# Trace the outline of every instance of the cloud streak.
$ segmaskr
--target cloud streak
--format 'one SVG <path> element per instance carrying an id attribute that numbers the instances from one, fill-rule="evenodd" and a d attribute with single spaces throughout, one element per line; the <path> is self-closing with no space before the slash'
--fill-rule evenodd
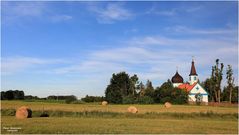
<path id="1" fill-rule="evenodd" d="M 49 65 L 61 63 L 67 63 L 66 61 L 58 59 L 45 59 L 32 57 L 18 56 L 15 56 L 11 57 L 2 57 L 1 60 L 1 71 L 3 75 L 11 75 L 16 73 L 23 72 L 27 70 L 32 68 L 36 68 L 43 65 Z M 30 70 L 29 72 L 31 72 Z"/>
<path id="2" fill-rule="evenodd" d="M 88 10 L 95 14 L 98 22 L 101 23 L 105 24 L 109 24 L 113 23 L 117 21 L 121 21 L 130 19 L 132 17 L 132 13 L 130 11 L 123 7 L 124 6 L 120 3 L 110 3 L 105 6 L 107 7 L 101 7 L 97 5 L 90 5 Z"/>
<path id="3" fill-rule="evenodd" d="M 15 1 L 17 2 L 9 1 L 5 1 L 3 2 L 2 3 L 2 20 L 3 24 L 7 25 L 12 24 L 16 24 L 20 21 L 18 20 L 25 21 L 31 21 L 37 19 L 52 22 L 61 22 L 70 20 L 74 17 L 73 16 L 65 14 L 55 12 L 54 9 L 51 9 L 49 4 L 47 2 L 41 1 L 42 2 L 34 1 Z"/>

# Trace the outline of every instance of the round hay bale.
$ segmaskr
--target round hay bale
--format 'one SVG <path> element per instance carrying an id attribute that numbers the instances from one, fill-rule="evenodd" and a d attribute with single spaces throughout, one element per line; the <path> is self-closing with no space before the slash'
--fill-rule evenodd
<path id="1" fill-rule="evenodd" d="M 138 109 L 136 107 L 132 106 L 131 106 L 127 109 L 129 113 L 137 113 L 138 111 Z"/>
<path id="2" fill-rule="evenodd" d="M 23 107 L 18 108 L 16 112 L 16 118 L 19 119 L 31 118 L 32 117 L 32 113 L 31 109 L 25 106 L 21 106 Z"/>
<path id="3" fill-rule="evenodd" d="M 164 106 L 167 108 L 169 108 L 173 105 L 169 102 L 165 102 Z"/>
<path id="4" fill-rule="evenodd" d="M 108 102 L 107 101 L 103 101 L 102 104 L 102 105 L 106 106 L 104 105 L 108 105 Z"/>

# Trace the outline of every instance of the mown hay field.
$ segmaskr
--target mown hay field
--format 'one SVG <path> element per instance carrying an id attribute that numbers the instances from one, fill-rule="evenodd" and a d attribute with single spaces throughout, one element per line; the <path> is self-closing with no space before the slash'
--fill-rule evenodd
<path id="1" fill-rule="evenodd" d="M 84 111 L 94 111 L 113 112 L 127 112 L 127 108 L 131 105 L 112 105 L 110 104 L 106 106 L 102 106 L 100 103 L 94 104 L 72 104 L 56 103 L 36 102 L 15 101 L 2 101 L 1 104 L 1 109 L 16 109 L 22 106 L 27 106 L 33 110 L 33 111 L 36 110 L 40 111 L 44 109 L 44 110 L 63 111 L 79 112 Z M 172 112 L 183 113 L 202 112 L 206 112 L 211 111 L 217 113 L 237 113 L 238 111 L 237 107 L 219 107 L 207 106 L 187 105 L 174 105 L 170 108 L 165 108 L 164 105 L 159 104 L 147 105 L 136 105 L 132 105 L 138 109 L 138 113 L 155 112 Z"/>
<path id="2" fill-rule="evenodd" d="M 214 133 L 236 134 L 238 129 L 237 128 L 237 120 L 230 121 L 232 120 L 220 120 L 212 119 L 214 120 L 206 119 L 171 119 L 143 119 L 135 118 L 131 119 L 125 118 L 79 118 L 65 117 L 59 118 L 55 117 L 43 118 L 33 118 L 22 120 L 18 120 L 13 117 L 5 116 L 7 117 L 2 117 L 1 126 L 2 124 L 2 133 L 43 133 L 47 134 L 54 133 L 74 133 L 78 134 L 89 133 L 97 134 L 104 133 L 114 133 L 112 134 L 121 133 L 126 133 L 130 134 L 135 133 L 159 133 L 157 134 L 164 133 L 175 133 L 177 134 L 182 133 L 186 133 L 190 134 L 197 133 L 201 134 L 208 133 L 212 134 Z M 12 127 L 19 129 L 12 132 L 6 129 Z"/>
<path id="3" fill-rule="evenodd" d="M 132 105 L 138 108 L 139 112 L 136 114 L 127 114 L 127 108 L 131 105 L 111 105 L 103 106 L 99 104 L 72 104 L 35 102 L 13 101 L 1 101 L 1 110 L 15 109 L 24 105 L 32 109 L 33 113 L 33 117 L 31 118 L 20 120 L 15 118 L 14 115 L 5 115 L 8 113 L 1 113 L 1 133 L 11 133 L 16 134 L 23 133 L 27 134 L 32 133 L 38 134 L 43 133 L 48 134 L 55 133 L 77 133 L 75 134 L 91 133 L 95 134 L 108 133 L 114 134 L 119 133 L 138 134 L 149 133 L 155 133 L 180 134 L 178 133 L 187 134 L 204 134 L 208 133 L 213 134 L 238 134 L 238 107 L 221 107 L 203 106 L 181 105 L 174 105 L 170 108 L 166 108 L 162 105 Z M 38 112 L 42 111 L 43 108 L 51 113 L 50 117 L 44 118 L 38 117 Z M 204 113 L 206 112 L 212 112 L 210 113 Z"/>

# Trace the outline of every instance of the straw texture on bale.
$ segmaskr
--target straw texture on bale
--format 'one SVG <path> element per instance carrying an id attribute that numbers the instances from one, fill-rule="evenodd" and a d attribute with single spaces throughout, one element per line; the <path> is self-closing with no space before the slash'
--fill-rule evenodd
<path id="1" fill-rule="evenodd" d="M 164 106 L 167 108 L 169 108 L 173 105 L 169 102 L 165 102 Z"/>
<path id="2" fill-rule="evenodd" d="M 128 108 L 128 112 L 133 113 L 137 113 L 138 111 L 138 109 L 136 107 L 132 106 L 131 106 Z"/>
<path id="3" fill-rule="evenodd" d="M 102 104 L 103 105 L 108 105 L 108 102 L 107 101 L 103 101 Z"/>
<path id="4" fill-rule="evenodd" d="M 31 118 L 32 117 L 32 113 L 31 109 L 25 106 L 21 106 L 23 107 L 18 108 L 16 112 L 16 118 L 18 119 L 22 119 Z"/>

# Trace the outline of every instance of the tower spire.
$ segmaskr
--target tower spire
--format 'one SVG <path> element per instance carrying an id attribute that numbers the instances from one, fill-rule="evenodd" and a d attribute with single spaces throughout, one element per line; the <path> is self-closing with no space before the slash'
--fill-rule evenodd
<path id="1" fill-rule="evenodd" d="M 196 70 L 194 63 L 194 59 L 192 59 L 191 70 L 190 74 L 189 75 L 189 76 L 193 75 L 197 75 Z"/>

